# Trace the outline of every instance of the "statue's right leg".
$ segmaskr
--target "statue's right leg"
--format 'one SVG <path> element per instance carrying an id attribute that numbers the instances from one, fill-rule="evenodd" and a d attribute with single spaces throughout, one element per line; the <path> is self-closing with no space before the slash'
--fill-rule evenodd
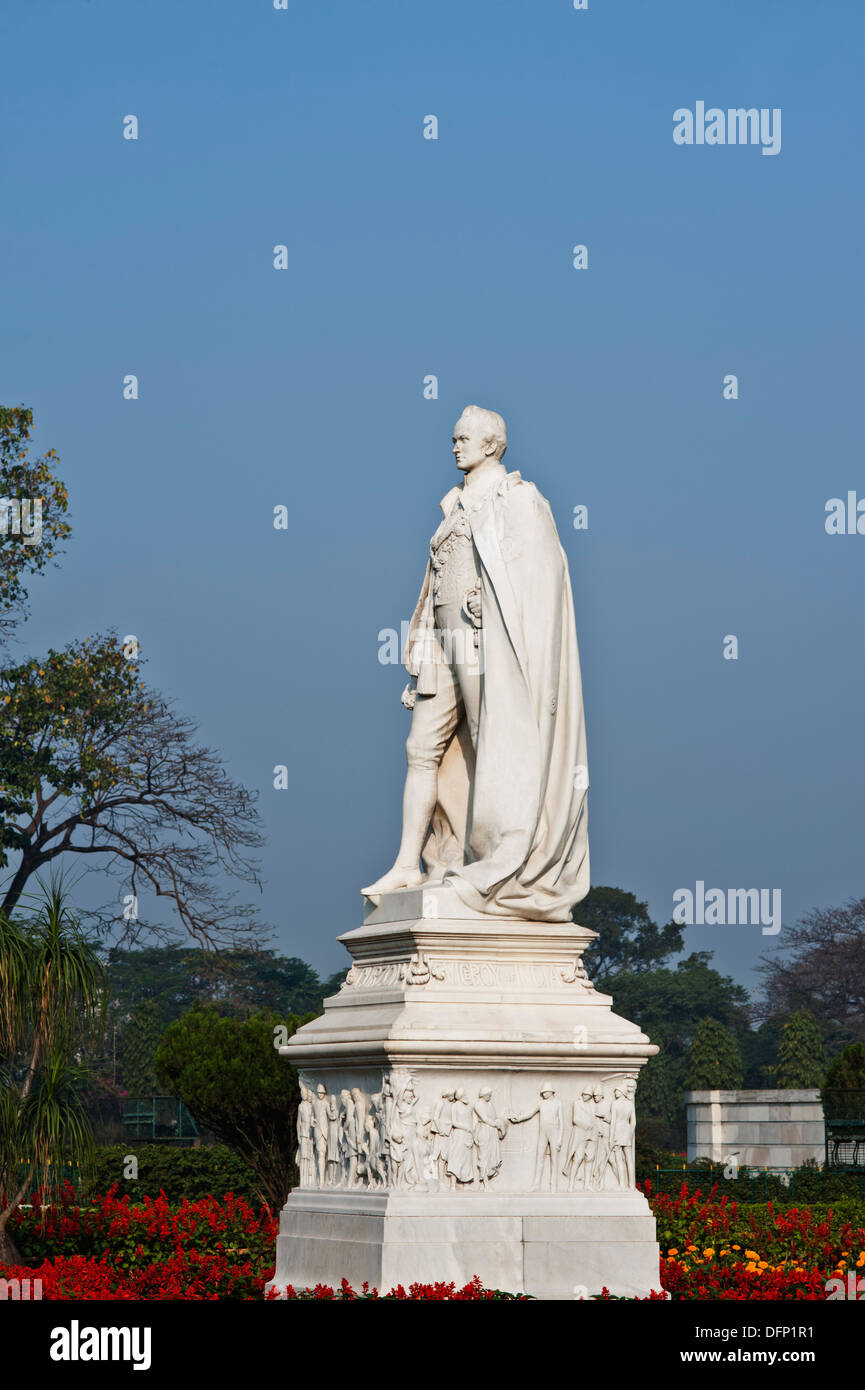
<path id="1" fill-rule="evenodd" d="M 412 723 L 406 746 L 407 770 L 403 802 L 402 835 L 397 859 L 392 869 L 375 883 L 361 890 L 367 896 L 418 885 L 424 880 L 419 865 L 423 845 L 428 833 L 437 799 L 438 768 L 443 754 L 462 714 L 462 700 L 449 665 L 443 664 L 437 668 L 438 689 L 434 695 L 418 696 L 412 714 Z"/>

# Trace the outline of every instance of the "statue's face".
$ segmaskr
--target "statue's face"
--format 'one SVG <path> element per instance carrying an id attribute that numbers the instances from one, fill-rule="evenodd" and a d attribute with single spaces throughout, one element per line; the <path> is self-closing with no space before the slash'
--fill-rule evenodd
<path id="1" fill-rule="evenodd" d="M 462 415 L 454 428 L 453 442 L 453 452 L 460 472 L 467 473 L 492 456 L 487 450 L 491 447 L 484 442 L 485 431 L 482 420 L 469 416 Z"/>

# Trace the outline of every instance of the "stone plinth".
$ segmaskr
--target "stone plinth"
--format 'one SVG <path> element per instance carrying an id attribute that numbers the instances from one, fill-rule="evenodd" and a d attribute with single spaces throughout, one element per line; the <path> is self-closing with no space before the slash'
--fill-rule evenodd
<path id="1" fill-rule="evenodd" d="M 274 1287 L 367 1282 L 383 1290 L 400 1283 L 480 1279 L 487 1285 L 556 1299 L 596 1292 L 643 1293 L 660 1286 L 654 1219 L 633 1181 L 633 1093 L 639 1068 L 656 1050 L 637 1027 L 612 1013 L 611 999 L 592 988 L 580 959 L 593 934 L 573 923 L 536 923 L 474 914 L 445 886 L 392 893 L 368 911 L 364 926 L 341 937 L 354 959 L 346 983 L 318 1019 L 301 1029 L 281 1051 L 299 1069 L 304 1090 L 298 1121 L 298 1160 L 302 1185 L 291 1193 L 281 1216 Z"/>
<path id="2" fill-rule="evenodd" d="M 688 1159 L 705 1158 L 725 1163 L 733 1156 L 742 1167 L 794 1168 L 810 1160 L 825 1161 L 825 1125 L 819 1090 L 792 1090 L 717 1090 L 686 1093 L 688 1144 Z"/>

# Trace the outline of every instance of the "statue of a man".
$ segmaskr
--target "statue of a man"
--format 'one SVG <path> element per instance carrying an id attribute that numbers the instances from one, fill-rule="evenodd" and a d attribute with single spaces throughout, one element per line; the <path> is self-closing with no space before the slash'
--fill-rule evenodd
<path id="1" fill-rule="evenodd" d="M 549 505 L 534 486 L 501 463 L 507 444 L 504 420 L 497 413 L 468 405 L 454 428 L 453 451 L 464 480 L 442 499 L 443 521 L 432 538 L 425 579 L 410 627 L 405 663 L 412 679 L 402 699 L 413 712 L 408 742 L 401 845 L 393 868 L 362 892 L 376 901 L 381 893 L 446 880 L 468 906 L 483 913 L 564 922 L 589 888 L 585 734 L 578 651 L 568 568 Z"/>

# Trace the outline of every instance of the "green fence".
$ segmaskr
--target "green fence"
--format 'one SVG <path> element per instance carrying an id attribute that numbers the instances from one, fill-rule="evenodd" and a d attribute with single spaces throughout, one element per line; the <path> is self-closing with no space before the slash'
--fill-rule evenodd
<path id="1" fill-rule="evenodd" d="M 129 1097 L 122 1104 L 122 1120 L 125 1136 L 130 1140 L 191 1145 L 200 1137 L 195 1121 L 185 1105 L 174 1097 L 153 1095 L 145 1097 Z"/>
<path id="2" fill-rule="evenodd" d="M 734 1173 L 722 1164 L 707 1165 L 678 1168 L 645 1167 L 637 1171 L 638 1182 L 650 1181 L 652 1191 L 677 1195 L 684 1182 L 692 1194 L 699 1189 L 704 1195 L 717 1186 L 717 1199 L 725 1194 L 739 1201 L 774 1201 L 794 1205 L 798 1202 L 817 1202 L 836 1201 L 846 1197 L 865 1199 L 865 1171 L 840 1171 L 831 1167 L 773 1168 L 739 1168 Z"/>

